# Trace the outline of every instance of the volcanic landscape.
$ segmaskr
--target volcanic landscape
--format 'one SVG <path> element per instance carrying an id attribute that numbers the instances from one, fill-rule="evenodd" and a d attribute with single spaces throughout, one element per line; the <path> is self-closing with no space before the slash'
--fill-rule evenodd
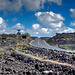
<path id="1" fill-rule="evenodd" d="M 19 34 L 0 34 L 0 75 L 75 75 L 75 33 L 64 33 L 60 34 L 56 34 L 55 36 L 51 37 L 39 37 L 41 38 L 35 37 L 28 37 L 27 35 Z"/>

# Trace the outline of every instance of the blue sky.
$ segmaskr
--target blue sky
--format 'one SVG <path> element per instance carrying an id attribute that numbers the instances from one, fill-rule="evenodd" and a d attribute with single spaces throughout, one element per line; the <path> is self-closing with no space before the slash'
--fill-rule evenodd
<path id="1" fill-rule="evenodd" d="M 45 36 L 45 37 L 49 36 L 53 36 L 57 33 L 70 33 L 75 32 L 75 0 L 34 0 L 36 1 L 32 0 L 0 0 L 0 22 L 1 20 L 0 25 L 0 33 L 6 33 L 8 34 L 13 33 L 17 33 L 16 31 L 17 29 L 21 29 L 21 33 L 23 33 L 27 32 L 31 34 L 33 36 Z"/>

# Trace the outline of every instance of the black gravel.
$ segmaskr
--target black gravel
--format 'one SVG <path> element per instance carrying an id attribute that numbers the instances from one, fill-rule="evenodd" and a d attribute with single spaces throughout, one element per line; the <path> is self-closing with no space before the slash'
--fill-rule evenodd
<path id="1" fill-rule="evenodd" d="M 75 75 L 75 68 L 73 68 L 68 66 L 64 66 L 60 65 L 47 62 L 41 61 L 27 57 L 22 55 L 15 52 L 12 52 L 10 56 L 10 54 L 6 54 L 3 56 L 3 60 L 2 63 L 3 61 L 2 66 L 0 63 L 0 75 Z M 29 47 L 31 48 L 27 48 L 28 50 L 32 52 L 32 54 L 37 54 L 35 53 L 39 54 L 40 58 L 42 56 L 43 57 L 44 56 L 48 56 L 48 59 L 57 60 L 62 61 L 60 62 L 64 62 L 71 63 L 72 62 L 73 65 L 75 65 L 74 61 L 75 62 L 74 54 L 62 52 L 49 50 L 40 48 Z M 46 73 L 43 72 L 45 71 L 50 71 L 50 72 L 46 74 Z M 67 58 L 67 62 L 66 60 Z M 69 62 L 70 60 L 71 62 Z"/>
<path id="2" fill-rule="evenodd" d="M 32 47 L 30 48 L 25 48 L 28 50 L 34 55 L 37 55 L 41 57 L 47 56 L 47 59 L 57 60 L 61 62 L 64 62 L 75 65 L 75 53 L 70 53 L 61 51 L 53 50 L 49 49 L 51 50 L 44 49 L 46 48 L 36 48 Z"/>

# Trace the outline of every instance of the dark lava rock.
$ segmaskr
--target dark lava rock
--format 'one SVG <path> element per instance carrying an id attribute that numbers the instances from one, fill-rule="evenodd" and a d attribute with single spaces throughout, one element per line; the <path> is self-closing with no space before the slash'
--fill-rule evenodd
<path id="1" fill-rule="evenodd" d="M 39 70 L 39 65 L 37 63 L 35 66 L 35 69 Z"/>
<path id="2" fill-rule="evenodd" d="M 14 73 L 16 74 L 16 71 L 14 69 L 13 72 Z"/>
<path id="3" fill-rule="evenodd" d="M 33 72 L 32 75 L 37 75 L 36 72 Z"/>
<path id="4" fill-rule="evenodd" d="M 13 70 L 10 68 L 5 68 L 5 71 L 9 71 L 9 72 Z"/>
<path id="5" fill-rule="evenodd" d="M 29 71 L 25 73 L 28 75 L 32 75 L 31 74 Z"/>
<path id="6" fill-rule="evenodd" d="M 73 61 L 75 61 L 75 57 L 72 57 Z"/>

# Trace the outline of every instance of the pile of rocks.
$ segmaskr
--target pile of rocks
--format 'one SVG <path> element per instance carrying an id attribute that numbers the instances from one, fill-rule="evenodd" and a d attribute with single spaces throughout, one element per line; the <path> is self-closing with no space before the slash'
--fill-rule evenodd
<path id="1" fill-rule="evenodd" d="M 11 55 L 7 54 L 6 53 L 3 57 L 3 59 L 4 63 L 3 61 L 0 67 L 0 73 L 2 74 L 3 73 L 5 75 L 11 75 L 9 74 L 14 75 L 65 75 L 63 74 L 71 75 L 75 75 L 75 68 L 67 67 L 69 66 L 64 66 L 60 65 L 47 62 L 41 61 L 27 57 L 23 55 L 19 54 L 15 52 L 12 52 Z"/>
<path id="2" fill-rule="evenodd" d="M 61 62 L 65 62 L 70 64 L 74 64 L 75 66 L 75 53 L 70 53 L 61 51 L 53 50 L 48 50 L 44 48 L 37 48 L 31 47 L 26 49 L 32 53 L 32 55 L 37 55 L 41 57 L 42 57 L 46 56 L 47 58 L 48 59 L 57 60 Z"/>

